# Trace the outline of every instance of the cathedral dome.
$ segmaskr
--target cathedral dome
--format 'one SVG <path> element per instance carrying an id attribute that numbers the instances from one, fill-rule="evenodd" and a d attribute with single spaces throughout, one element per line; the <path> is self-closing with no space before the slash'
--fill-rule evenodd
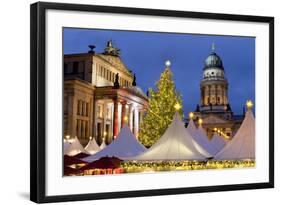
<path id="1" fill-rule="evenodd" d="M 204 70 L 210 68 L 218 68 L 224 70 L 222 61 L 220 57 L 214 52 L 212 52 L 207 58 L 205 61 Z"/>

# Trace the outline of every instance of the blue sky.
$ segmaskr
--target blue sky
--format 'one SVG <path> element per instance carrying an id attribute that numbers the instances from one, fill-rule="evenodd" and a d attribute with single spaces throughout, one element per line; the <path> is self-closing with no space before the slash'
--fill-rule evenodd
<path id="1" fill-rule="evenodd" d="M 212 42 L 215 42 L 215 51 L 222 59 L 229 84 L 229 92 L 228 92 L 230 104 L 235 114 L 242 114 L 243 106 L 248 99 L 255 100 L 255 38 L 251 37 L 220 36 L 210 35 L 184 34 L 147 32 L 117 31 L 107 30 L 96 30 L 64 28 L 64 54 L 77 53 L 84 53 L 88 51 L 88 45 L 92 44 L 96 46 L 95 52 L 103 52 L 108 40 L 112 38 L 114 46 L 121 48 L 121 57 L 124 63 L 136 74 L 137 80 L 137 84 L 146 92 L 149 87 L 154 87 L 155 83 L 159 78 L 161 73 L 165 68 L 165 60 L 171 60 L 171 69 L 174 75 L 174 79 L 177 90 L 183 95 L 183 103 L 185 115 L 189 112 L 194 110 L 196 106 L 200 101 L 200 82 L 202 78 L 204 61 L 210 53 Z"/>

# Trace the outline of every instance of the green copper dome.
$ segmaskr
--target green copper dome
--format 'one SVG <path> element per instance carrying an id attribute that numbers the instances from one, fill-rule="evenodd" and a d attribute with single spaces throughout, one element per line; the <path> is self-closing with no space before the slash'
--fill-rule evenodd
<path id="1" fill-rule="evenodd" d="M 218 55 L 214 52 L 212 52 L 207 58 L 205 61 L 204 68 L 204 70 L 210 68 L 218 68 L 224 70 L 222 61 Z"/>
<path id="2" fill-rule="evenodd" d="M 206 58 L 204 66 L 204 70 L 211 68 L 218 68 L 224 70 L 223 64 L 221 59 L 215 52 L 215 45 L 213 42 L 212 46 L 212 50 L 209 56 Z"/>

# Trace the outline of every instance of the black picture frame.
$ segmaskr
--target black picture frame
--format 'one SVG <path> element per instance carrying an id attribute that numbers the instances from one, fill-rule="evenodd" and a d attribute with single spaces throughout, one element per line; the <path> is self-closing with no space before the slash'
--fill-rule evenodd
<path id="1" fill-rule="evenodd" d="M 35 202 L 40 203 L 85 200 L 91 200 L 117 198 L 161 195 L 180 194 L 204 192 L 239 190 L 251 189 L 270 188 L 274 188 L 274 17 L 239 15 L 234 15 L 213 13 L 191 12 L 184 11 L 164 10 L 103 6 L 75 4 L 55 3 L 39 2 L 31 5 L 30 10 L 30 60 L 31 64 L 30 73 L 30 111 L 30 199 Z M 258 22 L 267 23 L 269 27 L 269 109 L 269 182 L 230 185 L 212 186 L 185 188 L 176 188 L 152 190 L 131 191 L 121 192 L 99 193 L 80 194 L 52 196 L 46 196 L 46 192 L 45 187 L 46 183 L 45 178 L 46 173 L 45 160 L 46 156 L 45 151 L 45 137 L 46 130 L 45 126 L 46 106 L 46 95 L 45 91 L 46 87 L 45 75 L 46 71 L 45 65 L 46 61 L 45 58 L 46 12 L 49 9 L 57 10 L 78 11 L 112 13 L 130 14 L 173 17 L 222 20 L 237 21 Z"/>

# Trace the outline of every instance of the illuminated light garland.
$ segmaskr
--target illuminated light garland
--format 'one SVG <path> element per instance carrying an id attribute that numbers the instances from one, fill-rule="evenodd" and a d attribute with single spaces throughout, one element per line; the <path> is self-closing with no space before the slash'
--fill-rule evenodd
<path id="1" fill-rule="evenodd" d="M 194 170 L 215 169 L 236 168 L 241 168 L 254 167 L 255 165 L 255 160 L 233 160 L 215 161 L 211 160 L 211 161 L 174 161 L 152 162 L 124 162 L 120 165 L 124 170 L 125 173 L 148 172 L 149 171 L 155 172 L 158 171 L 166 171 L 187 170 Z"/>

